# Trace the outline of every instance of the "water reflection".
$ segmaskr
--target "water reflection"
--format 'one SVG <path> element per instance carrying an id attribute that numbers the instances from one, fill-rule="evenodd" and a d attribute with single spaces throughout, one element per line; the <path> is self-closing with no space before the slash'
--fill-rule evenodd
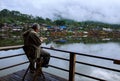
<path id="1" fill-rule="evenodd" d="M 61 37 L 63 38 L 59 37 L 48 37 L 48 41 L 47 39 L 46 44 L 48 44 L 52 42 L 54 42 L 58 44 L 64 44 L 77 43 L 83 43 L 87 44 L 96 43 L 101 43 L 112 42 L 116 42 L 120 43 L 120 38 L 112 38 L 98 37 L 100 38 L 96 37 L 74 37 L 68 36 L 70 37 Z"/>
<path id="2" fill-rule="evenodd" d="M 56 48 L 66 50 L 82 53 L 89 54 L 97 56 L 107 57 L 116 59 L 120 59 L 120 43 L 118 39 L 108 39 L 104 40 L 89 38 L 78 38 L 75 39 L 68 39 L 70 40 L 74 41 L 72 42 L 71 42 L 66 39 L 68 42 L 61 43 L 57 42 L 57 43 L 52 42 L 52 44 L 50 43 L 46 45 L 45 43 L 43 46 L 47 46 L 49 47 L 51 45 Z M 114 72 L 109 71 L 93 67 L 91 67 L 83 65 L 77 64 L 76 67 L 76 71 L 79 72 L 83 73 L 84 74 L 91 75 L 101 78 L 106 79 L 108 81 L 120 81 L 120 73 Z M 77 56 L 77 61 L 90 63 L 99 65 L 107 67 L 116 69 L 120 69 L 120 65 L 113 64 L 113 62 L 109 61 L 103 60 L 92 58 L 81 56 Z M 76 80 L 74 81 L 95 81 L 81 76 L 76 76 Z M 62 57 L 68 58 L 70 57 L 65 55 L 67 54 L 61 53 L 59 54 L 63 54 Z M 67 64 L 62 63 L 64 64 L 60 65 L 60 66 L 64 66 L 64 68 Z M 55 53 L 53 55 L 57 55 L 58 57 L 59 53 Z M 67 78 L 65 77 L 61 75 L 62 77 Z M 77 39 L 78 40 L 77 41 L 75 40 Z M 79 39 L 80 39 L 79 42 L 78 39 Z M 52 52 L 50 53 L 52 54 Z M 91 40 L 88 40 L 89 39 Z M 99 40 L 101 41 L 98 41 Z"/>
<path id="3" fill-rule="evenodd" d="M 55 48 L 66 50 L 82 53 L 94 55 L 99 56 L 112 58 L 116 59 L 120 59 L 120 40 L 119 38 L 113 39 L 115 38 L 94 38 L 88 37 L 90 38 L 82 37 L 76 37 L 58 38 L 53 38 L 49 37 L 48 40 L 50 40 L 45 42 L 47 43 L 43 43 L 42 46 L 50 47 L 51 45 Z M 92 77 L 92 75 L 100 78 L 104 78 L 108 81 L 120 81 L 120 73 L 108 71 L 101 69 L 93 67 L 90 67 L 85 65 L 77 64 L 76 67 L 76 72 L 80 72 L 84 74 L 91 75 Z M 120 65 L 116 65 L 114 64 L 110 61 L 103 60 L 92 58 L 81 56 L 77 56 L 77 61 L 90 63 L 99 65 L 111 68 L 120 69 Z M 68 69 L 69 65 L 68 62 L 66 62 L 59 60 L 55 59 L 51 59 L 50 62 L 50 64 L 54 65 L 59 66 L 62 68 L 64 68 Z M 60 75 L 62 77 L 67 78 L 68 76 L 69 75 L 64 72 L 62 72 L 57 70 L 53 70 L 53 68 L 44 69 L 44 70 L 50 72 L 54 74 L 57 73 L 56 75 Z M 46 50 L 52 54 L 50 55 L 57 56 L 67 58 L 69 58 L 69 54 L 68 54 L 61 52 L 54 51 L 50 50 Z M 9 50 L 8 52 L 2 51 L 1 50 L 0 55 L 5 56 L 8 54 L 13 54 L 13 52 L 22 53 L 23 53 L 23 50 L 21 49 L 17 50 Z M 15 63 L 16 61 L 25 61 L 26 60 L 25 57 L 19 57 L 19 60 L 17 59 L 12 58 L 14 59 L 10 62 L 9 61 L 8 63 L 9 59 L 5 62 L 4 63 L 6 63 L 5 65 Z M 93 79 L 89 79 L 81 76 L 76 76 L 76 80 L 74 81 L 94 81 Z M 4 60 L 0 60 L 1 66 L 2 68 L 4 65 L 3 63 L 2 65 L 3 61 Z M 58 39 L 63 40 L 65 41 L 57 41 L 55 40 L 60 40 Z M 2 53 L 5 52 L 6 54 Z M 7 71 L 6 72 L 7 74 Z"/>

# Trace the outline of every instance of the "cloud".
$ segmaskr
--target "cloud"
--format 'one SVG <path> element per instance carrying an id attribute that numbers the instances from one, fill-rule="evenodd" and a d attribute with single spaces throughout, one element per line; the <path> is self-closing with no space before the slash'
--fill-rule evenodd
<path id="1" fill-rule="evenodd" d="M 120 81 L 119 73 L 118 75 L 116 72 L 116 74 L 113 72 L 103 70 L 99 69 L 96 68 L 96 70 L 95 68 L 91 74 L 97 77 L 100 77 L 101 79 L 101 77 L 105 79 L 107 80 L 105 81 Z"/>
<path id="2" fill-rule="evenodd" d="M 84 21 L 88 20 L 104 22 L 108 23 L 119 24 L 120 22 L 120 0 L 1 0 L 0 5 L 1 5 L 0 8 L 1 8 L 0 10 L 6 8 L 12 10 L 17 10 L 23 13 L 35 15 L 33 16 L 42 16 L 44 18 L 48 17 L 49 18 L 54 19 L 56 15 L 60 15 L 62 17 L 75 20 L 78 21 Z"/>

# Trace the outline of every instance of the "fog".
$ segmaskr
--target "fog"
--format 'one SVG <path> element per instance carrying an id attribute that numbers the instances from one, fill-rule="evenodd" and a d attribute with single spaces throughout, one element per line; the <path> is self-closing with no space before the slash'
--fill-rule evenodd
<path id="1" fill-rule="evenodd" d="M 108 23 L 115 24 L 119 24 L 120 22 L 120 14 L 119 16 L 120 10 L 120 0 L 0 0 L 0 10 L 5 9 L 5 8 L 11 10 L 17 10 L 23 13 L 27 14 L 31 14 L 35 16 L 40 16 L 44 18 L 56 19 L 58 16 L 63 18 L 72 19 L 78 21 L 87 21 L 87 20 L 103 22 Z"/>

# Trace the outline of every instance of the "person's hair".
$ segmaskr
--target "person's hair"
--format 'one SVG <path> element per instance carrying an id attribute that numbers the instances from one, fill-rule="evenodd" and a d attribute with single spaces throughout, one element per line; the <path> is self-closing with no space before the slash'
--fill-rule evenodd
<path id="1" fill-rule="evenodd" d="M 40 25 L 36 23 L 35 22 L 32 26 L 32 29 L 36 30 L 34 29 L 40 29 Z"/>

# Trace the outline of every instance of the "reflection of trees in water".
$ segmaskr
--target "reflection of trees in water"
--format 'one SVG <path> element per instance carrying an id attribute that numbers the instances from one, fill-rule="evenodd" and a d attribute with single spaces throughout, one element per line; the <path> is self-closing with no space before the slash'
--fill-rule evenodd
<path id="1" fill-rule="evenodd" d="M 7 46 L 19 45 L 23 44 L 23 40 L 20 38 L 14 37 L 16 38 L 1 38 L 0 43 L 0 47 Z"/>
<path id="2" fill-rule="evenodd" d="M 91 43 L 99 43 L 114 42 L 120 42 L 120 38 L 112 38 L 98 37 L 73 37 L 69 36 L 67 37 L 47 37 L 48 39 L 44 42 L 47 44 L 52 43 L 50 42 L 55 42 L 57 44 L 62 44 L 77 43 L 86 43 L 84 44 Z M 23 44 L 23 41 L 21 36 L 19 36 L 21 35 L 10 38 L 1 38 L 0 42 L 0 46 L 4 46 L 17 45 Z"/>
<path id="3" fill-rule="evenodd" d="M 120 38 L 112 38 L 98 37 L 100 38 L 96 37 L 63 37 L 65 38 L 61 37 L 63 38 L 59 37 L 48 37 L 48 40 L 46 42 L 47 44 L 51 42 L 54 42 L 58 44 L 62 44 L 73 43 L 100 43 L 113 42 L 120 42 Z"/>

